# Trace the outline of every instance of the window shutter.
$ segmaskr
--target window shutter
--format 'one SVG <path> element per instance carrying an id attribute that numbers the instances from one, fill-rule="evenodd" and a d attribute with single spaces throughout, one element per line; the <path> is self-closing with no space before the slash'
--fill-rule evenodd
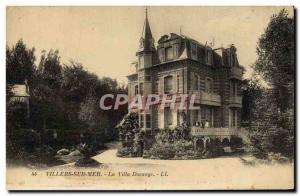
<path id="1" fill-rule="evenodd" d="M 161 130 L 162 129 L 164 128 L 164 112 L 161 108 L 160 110 L 159 108 L 158 113 L 159 119 L 158 117 L 159 121 L 158 126 Z"/>
<path id="2" fill-rule="evenodd" d="M 172 84 L 173 84 L 172 87 L 173 85 L 172 92 L 175 93 L 177 92 L 177 74 L 173 74 L 172 77 L 172 81 L 173 79 Z"/>
<path id="3" fill-rule="evenodd" d="M 163 77 L 159 77 L 159 94 L 164 94 L 164 85 L 163 87 L 164 80 L 163 82 Z"/>

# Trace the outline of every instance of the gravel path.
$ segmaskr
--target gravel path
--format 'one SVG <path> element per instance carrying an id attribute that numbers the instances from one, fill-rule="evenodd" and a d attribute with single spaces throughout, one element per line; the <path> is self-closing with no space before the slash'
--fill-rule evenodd
<path id="1" fill-rule="evenodd" d="M 116 157 L 117 149 L 110 149 L 92 158 L 103 164 L 98 168 L 77 168 L 72 165 L 50 168 L 46 170 L 38 171 L 37 176 L 33 177 L 29 174 L 33 171 L 26 168 L 7 168 L 7 187 L 12 188 L 35 189 L 81 189 L 126 190 L 131 189 L 142 190 L 146 189 L 159 190 L 170 190 L 175 190 L 226 189 L 287 189 L 293 187 L 293 174 L 294 176 L 293 164 L 289 164 L 281 165 L 277 164 L 269 165 L 265 164 L 247 165 L 243 163 L 239 157 L 223 157 L 210 159 L 188 160 L 155 160 L 139 158 L 122 158 Z M 102 176 L 58 176 L 50 177 L 46 175 L 48 171 L 59 172 L 101 172 Z"/>

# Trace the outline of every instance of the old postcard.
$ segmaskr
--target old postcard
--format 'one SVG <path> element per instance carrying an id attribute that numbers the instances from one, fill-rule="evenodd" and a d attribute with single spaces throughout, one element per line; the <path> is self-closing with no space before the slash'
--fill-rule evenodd
<path id="1" fill-rule="evenodd" d="M 155 6 L 111 7 L 91 6 L 77 7 L 7 6 L 6 11 L 6 183 L 8 190 L 294 190 L 295 96 L 295 44 L 294 7 L 267 7 L 211 7 L 199 6 L 181 7 Z"/>

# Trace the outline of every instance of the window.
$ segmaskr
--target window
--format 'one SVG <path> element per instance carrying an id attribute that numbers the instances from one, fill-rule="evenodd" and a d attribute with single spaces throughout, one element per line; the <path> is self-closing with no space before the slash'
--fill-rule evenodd
<path id="1" fill-rule="evenodd" d="M 191 87 L 190 85 L 191 90 L 200 90 L 200 76 L 196 73 L 192 72 L 190 73 L 191 77 Z"/>
<path id="2" fill-rule="evenodd" d="M 230 112 L 229 115 L 229 127 L 237 127 L 237 110 L 235 109 L 230 109 L 229 112 Z"/>
<path id="3" fill-rule="evenodd" d="M 141 68 L 144 68 L 144 61 L 143 57 L 139 57 L 139 67 L 138 65 L 139 69 Z"/>
<path id="4" fill-rule="evenodd" d="M 166 59 L 169 60 L 173 59 L 173 48 L 172 47 L 168 47 L 167 49 L 166 47 Z"/>
<path id="5" fill-rule="evenodd" d="M 193 126 L 197 125 L 198 119 L 198 110 L 194 110 L 192 111 L 193 113 L 193 118 L 192 125 L 195 125 Z"/>
<path id="6" fill-rule="evenodd" d="M 151 81 L 151 74 L 150 70 L 145 70 L 145 80 L 147 81 Z"/>
<path id="7" fill-rule="evenodd" d="M 209 126 L 212 127 L 214 127 L 214 121 L 213 123 L 214 119 L 214 110 L 215 109 L 211 108 L 206 109 L 208 110 L 208 114 L 207 117 L 209 122 Z"/>
<path id="8" fill-rule="evenodd" d="M 231 96 L 237 96 L 237 81 L 233 80 L 231 80 L 230 83 L 230 90 Z"/>
<path id="9" fill-rule="evenodd" d="M 208 127 L 212 127 L 214 126 L 213 123 L 214 119 L 213 117 L 214 113 L 214 109 L 210 107 L 201 107 L 201 123 L 204 124 L 205 124 L 207 120 L 208 124 L 207 125 Z"/>
<path id="10" fill-rule="evenodd" d="M 212 54 L 211 50 L 207 50 L 206 55 L 206 62 L 208 65 L 212 65 Z"/>
<path id="11" fill-rule="evenodd" d="M 144 128 L 144 115 L 142 113 L 140 116 L 140 127 L 143 128 Z"/>
<path id="12" fill-rule="evenodd" d="M 177 58 L 178 57 L 179 49 L 179 44 L 176 44 L 172 47 L 174 47 L 174 58 Z"/>
<path id="13" fill-rule="evenodd" d="M 191 46 L 191 53 L 192 55 L 191 54 L 192 59 L 197 60 L 197 47 L 195 43 L 192 43 Z"/>
<path id="14" fill-rule="evenodd" d="M 195 75 L 195 90 L 200 90 L 200 76 L 199 75 Z"/>
<path id="15" fill-rule="evenodd" d="M 135 85 L 134 95 L 136 95 L 134 96 L 138 95 L 138 85 Z"/>
<path id="16" fill-rule="evenodd" d="M 179 126 L 183 124 L 185 121 L 186 123 L 186 114 L 182 111 L 177 110 L 177 126 Z"/>
<path id="17" fill-rule="evenodd" d="M 147 75 L 145 77 L 146 82 L 147 81 L 151 81 L 151 76 Z"/>
<path id="18" fill-rule="evenodd" d="M 168 108 L 167 107 L 164 111 L 164 123 L 166 128 L 168 128 L 168 127 L 173 125 L 173 121 L 172 110 Z"/>
<path id="19" fill-rule="evenodd" d="M 150 114 L 146 114 L 146 128 L 151 128 L 151 115 Z"/>
<path id="20" fill-rule="evenodd" d="M 209 123 L 205 126 L 212 127 L 214 127 L 214 108 L 212 107 L 206 107 L 202 106 L 200 112 L 201 110 L 201 120 L 202 126 L 205 125 L 206 121 L 207 122 Z"/>
<path id="21" fill-rule="evenodd" d="M 142 83 L 140 83 L 140 95 L 143 95 L 144 93 L 144 84 Z"/>
<path id="22" fill-rule="evenodd" d="M 211 78 L 206 78 L 205 92 L 206 91 L 208 93 L 212 93 L 213 87 L 213 82 Z"/>
<path id="23" fill-rule="evenodd" d="M 158 51 L 159 59 L 161 62 L 165 61 L 165 49 L 163 48 L 159 48 Z"/>
<path id="24" fill-rule="evenodd" d="M 167 76 L 165 77 L 164 78 L 164 93 L 167 94 L 171 93 L 172 91 L 172 87 L 173 77 L 171 76 Z"/>

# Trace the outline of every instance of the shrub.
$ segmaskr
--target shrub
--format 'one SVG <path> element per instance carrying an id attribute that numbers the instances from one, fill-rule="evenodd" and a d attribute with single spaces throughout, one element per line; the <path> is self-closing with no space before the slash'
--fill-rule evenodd
<path id="1" fill-rule="evenodd" d="M 119 148 L 117 152 L 117 156 L 120 157 L 131 157 L 133 151 L 132 147 L 121 147 L 123 148 Z"/>
<path id="2" fill-rule="evenodd" d="M 277 153 L 281 153 L 284 156 L 291 158 L 293 157 L 294 139 L 293 135 L 289 130 L 281 128 L 282 127 L 269 127 L 271 128 L 266 128 L 263 130 L 259 129 L 252 132 L 251 133 L 251 140 L 252 144 L 255 148 L 254 154 L 256 157 L 266 159 L 269 152 Z"/>
<path id="3" fill-rule="evenodd" d="M 184 124 L 185 125 L 175 127 L 174 129 L 165 128 L 165 129 L 156 130 L 155 133 L 155 140 L 152 147 L 147 153 L 147 157 L 161 159 L 183 159 L 194 158 L 196 153 L 193 149 L 193 142 L 191 141 L 190 128 Z"/>
<path id="4" fill-rule="evenodd" d="M 141 151 L 141 145 L 143 145 L 144 139 L 144 135 L 140 130 L 138 124 L 138 115 L 135 113 L 128 113 L 119 124 L 117 128 L 119 131 L 119 139 L 121 143 L 121 147 L 118 149 L 117 156 L 129 157 L 134 156 L 142 156 Z"/>

